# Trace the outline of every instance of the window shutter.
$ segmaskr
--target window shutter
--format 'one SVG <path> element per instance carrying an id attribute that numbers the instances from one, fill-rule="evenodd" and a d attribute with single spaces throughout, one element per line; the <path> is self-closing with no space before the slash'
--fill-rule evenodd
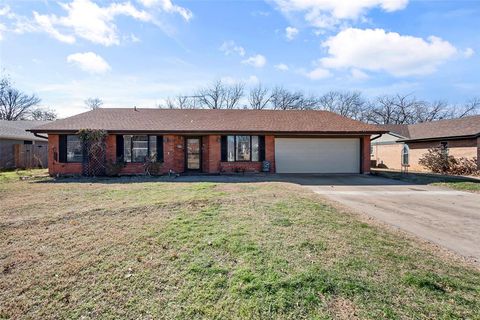
<path id="1" fill-rule="evenodd" d="M 221 161 L 224 162 L 228 161 L 228 149 L 227 136 L 221 136 Z"/>
<path id="2" fill-rule="evenodd" d="M 124 140 L 123 135 L 116 135 L 116 156 L 117 160 L 123 159 L 124 157 Z"/>
<path id="3" fill-rule="evenodd" d="M 265 136 L 259 136 L 259 161 L 264 161 L 265 159 Z"/>
<path id="4" fill-rule="evenodd" d="M 157 147 L 157 162 L 163 162 L 164 160 L 163 143 L 163 136 L 157 136 L 157 141 L 156 139 Z"/>
<path id="5" fill-rule="evenodd" d="M 67 161 L 67 135 L 59 135 L 59 162 L 62 163 L 66 163 Z"/>

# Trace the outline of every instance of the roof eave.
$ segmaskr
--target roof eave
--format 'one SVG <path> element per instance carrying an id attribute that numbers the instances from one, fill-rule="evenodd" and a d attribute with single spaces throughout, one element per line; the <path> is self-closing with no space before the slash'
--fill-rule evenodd
<path id="1" fill-rule="evenodd" d="M 316 135 L 325 134 L 346 134 L 367 135 L 388 133 L 389 132 L 384 130 L 362 131 L 350 131 L 352 130 L 344 131 L 275 131 L 253 130 L 118 130 L 106 130 L 109 134 L 130 133 L 151 133 L 174 134 L 213 134 L 248 133 L 253 134 L 251 133 L 273 134 L 271 135 L 280 134 L 318 134 Z M 35 133 L 58 134 L 69 134 L 78 132 L 79 129 L 54 129 L 50 130 L 46 129 L 30 129 L 29 132 Z"/>
<path id="2" fill-rule="evenodd" d="M 448 140 L 467 139 L 471 139 L 480 137 L 480 133 L 476 133 L 478 134 L 468 135 L 451 136 L 433 137 L 423 138 L 403 139 L 397 140 L 397 142 L 424 142 L 429 141 L 444 140 Z"/>

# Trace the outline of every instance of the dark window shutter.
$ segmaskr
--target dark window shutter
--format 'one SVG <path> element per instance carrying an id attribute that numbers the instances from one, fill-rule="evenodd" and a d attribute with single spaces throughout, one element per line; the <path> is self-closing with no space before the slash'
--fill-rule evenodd
<path id="1" fill-rule="evenodd" d="M 157 141 L 156 139 L 157 147 L 157 161 L 159 162 L 163 162 L 164 160 L 163 143 L 163 136 L 157 136 Z"/>
<path id="2" fill-rule="evenodd" d="M 59 162 L 62 163 L 66 163 L 67 161 L 67 135 L 59 135 Z"/>
<path id="3" fill-rule="evenodd" d="M 228 147 L 227 136 L 221 136 L 221 160 L 222 162 L 226 162 L 228 159 Z"/>
<path id="4" fill-rule="evenodd" d="M 116 156 L 117 160 L 123 159 L 124 157 L 124 140 L 123 135 L 116 135 Z"/>
<path id="5" fill-rule="evenodd" d="M 259 161 L 264 161 L 265 159 L 265 136 L 259 136 Z"/>

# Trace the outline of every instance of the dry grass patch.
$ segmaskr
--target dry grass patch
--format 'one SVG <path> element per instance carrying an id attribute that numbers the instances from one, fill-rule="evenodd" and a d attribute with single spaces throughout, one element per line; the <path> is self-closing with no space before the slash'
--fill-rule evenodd
<path id="1" fill-rule="evenodd" d="M 199 183 L 167 182 L 161 179 L 125 178 L 99 180 L 19 181 L 11 179 L 0 184 L 0 318 L 223 318 L 291 319 L 330 318 L 476 318 L 480 312 L 480 272 L 440 258 L 435 253 L 417 248 L 416 243 L 381 228 L 358 221 L 355 216 L 338 211 L 314 195 L 295 185 L 283 183 Z"/>

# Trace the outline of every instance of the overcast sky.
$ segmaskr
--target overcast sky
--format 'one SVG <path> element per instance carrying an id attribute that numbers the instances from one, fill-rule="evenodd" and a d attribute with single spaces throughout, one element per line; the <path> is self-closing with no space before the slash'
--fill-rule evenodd
<path id="1" fill-rule="evenodd" d="M 411 93 L 420 98 L 433 100 L 444 99 L 456 104 L 480 93 L 480 1 L 335 0 L 209 1 L 132 0 L 128 1 L 61 0 L 55 1 L 2 0 L 0 4 L 0 66 L 22 90 L 38 94 L 42 99 L 42 105 L 53 108 L 63 117 L 86 111 L 83 101 L 89 97 L 101 97 L 105 102 L 105 107 L 153 107 L 169 96 L 190 93 L 199 87 L 219 79 L 229 82 L 241 81 L 251 86 L 259 82 L 268 86 L 281 85 L 291 89 L 320 94 L 328 90 L 360 90 L 368 97 L 382 94 Z"/>

